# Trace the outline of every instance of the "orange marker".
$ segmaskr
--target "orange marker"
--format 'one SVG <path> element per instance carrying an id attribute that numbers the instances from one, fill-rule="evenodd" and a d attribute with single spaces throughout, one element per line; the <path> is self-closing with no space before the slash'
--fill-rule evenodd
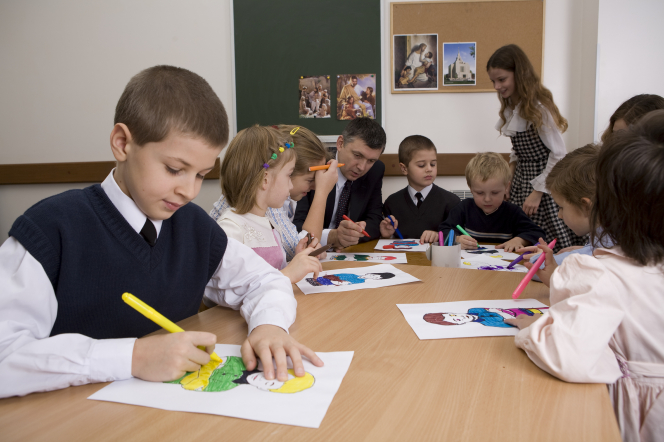
<path id="1" fill-rule="evenodd" d="M 343 215 L 343 219 L 354 223 L 357 224 L 348 217 L 349 216 Z M 369 234 L 364 230 L 362 230 L 362 233 L 367 237 L 371 238 Z"/>
<path id="2" fill-rule="evenodd" d="M 331 165 L 323 165 L 321 166 L 317 166 L 309 167 L 309 171 L 328 170 L 330 166 Z M 342 163 L 338 164 L 338 167 L 344 166 L 345 164 L 346 163 Z"/>

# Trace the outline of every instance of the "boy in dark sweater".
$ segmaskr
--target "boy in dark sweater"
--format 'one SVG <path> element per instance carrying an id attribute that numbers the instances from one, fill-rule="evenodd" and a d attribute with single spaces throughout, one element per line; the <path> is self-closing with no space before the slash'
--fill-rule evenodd
<path id="1" fill-rule="evenodd" d="M 437 228 L 442 221 L 446 219 L 450 212 L 460 201 L 457 196 L 437 186 L 433 182 L 437 174 L 437 151 L 431 140 L 418 134 L 404 138 L 399 147 L 399 158 L 401 171 L 407 178 L 409 185 L 404 189 L 389 196 L 384 203 L 383 212 L 385 216 L 390 216 L 404 237 L 412 239 L 419 238 L 421 244 L 426 242 L 430 243 L 438 240 Z M 381 222 L 381 237 L 390 239 L 396 230 L 387 218 Z"/>
<path id="2" fill-rule="evenodd" d="M 319 366 L 323 363 L 312 351 L 292 339 L 287 332 L 295 317 L 296 303 L 289 280 L 243 244 L 229 238 L 205 211 L 191 202 L 199 192 L 204 175 L 211 171 L 228 138 L 228 119 L 222 103 L 206 81 L 188 70 L 167 66 L 156 66 L 133 76 L 118 102 L 109 143 L 117 164 L 102 184 L 65 192 L 37 203 L 16 220 L 0 250 L 0 355 L 0 398 L 88 383 L 126 379 L 132 376 L 151 381 L 171 381 L 208 363 L 217 339 L 214 334 L 194 331 L 158 335 L 137 339 L 160 328 L 122 302 L 122 292 L 129 291 L 174 322 L 196 314 L 203 297 L 217 304 L 240 310 L 249 325 L 249 335 L 242 347 L 242 357 L 249 371 L 257 366 L 255 353 L 261 357 L 267 379 L 274 378 L 273 355 L 277 363 L 276 378 L 287 381 L 286 354 L 290 354 L 296 375 L 304 376 L 300 353 Z M 205 345 L 207 352 L 196 347 Z"/>
<path id="3" fill-rule="evenodd" d="M 509 166 L 505 159 L 496 152 L 479 153 L 468 163 L 465 173 L 466 178 L 474 199 L 466 199 L 454 208 L 447 219 L 439 226 L 439 230 L 443 231 L 445 235 L 458 225 L 465 229 L 471 236 L 464 235 L 456 236 L 456 242 L 461 244 L 462 249 L 474 249 L 478 247 L 477 239 L 486 242 L 496 242 L 501 243 L 495 248 L 503 248 L 507 252 L 511 252 L 519 248 L 536 243 L 540 237 L 545 238 L 544 231 L 527 216 L 521 208 L 505 200 L 511 177 Z M 461 232 L 455 231 L 457 235 Z"/>

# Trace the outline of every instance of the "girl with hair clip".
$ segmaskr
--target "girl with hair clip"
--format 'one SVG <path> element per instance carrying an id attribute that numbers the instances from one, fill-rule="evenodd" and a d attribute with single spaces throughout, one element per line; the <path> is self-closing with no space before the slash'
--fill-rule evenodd
<path id="1" fill-rule="evenodd" d="M 555 250 L 586 243 L 583 239 L 575 235 L 557 216 L 558 208 L 546 189 L 545 181 L 548 174 L 556 163 L 565 156 L 567 152 L 561 135 L 568 127 L 567 120 L 563 118 L 553 100 L 551 92 L 541 84 L 540 79 L 523 50 L 512 44 L 500 48 L 491 56 L 487 64 L 487 72 L 497 92 L 501 105 L 499 113 L 500 119 L 495 127 L 501 134 L 510 138 L 513 148 L 510 157 L 510 167 L 512 171 L 511 187 L 509 189 L 509 201 L 523 208 L 524 212 L 543 229 L 548 239 L 558 238 Z"/>
<path id="2" fill-rule="evenodd" d="M 664 98 L 658 95 L 652 94 L 640 94 L 628 99 L 619 106 L 610 118 L 609 125 L 605 131 L 601 134 L 601 142 L 605 143 L 612 133 L 625 129 L 630 125 L 635 123 L 646 114 L 654 110 L 664 109 Z"/>
<path id="3" fill-rule="evenodd" d="M 311 212 L 303 227 L 303 232 L 299 237 L 292 220 L 295 210 L 294 202 L 300 199 L 319 183 L 321 189 L 318 203 L 324 207 L 328 192 L 335 186 L 337 177 L 336 162 L 332 162 L 330 169 L 326 171 L 308 172 L 309 165 L 321 165 L 325 163 L 324 149 L 321 144 L 320 149 L 310 147 L 314 139 L 320 143 L 315 135 L 303 128 L 295 126 L 267 127 L 254 126 L 240 132 L 230 144 L 221 167 L 222 195 L 211 214 L 228 235 L 249 246 L 269 263 L 280 270 L 294 282 L 301 280 L 307 273 L 320 271 L 319 259 L 307 256 L 318 244 L 318 240 L 313 239 L 308 247 L 307 232 L 312 233 L 314 239 L 322 235 L 324 209 L 320 216 Z M 298 140 L 296 148 L 294 139 Z"/>
<path id="4" fill-rule="evenodd" d="M 664 279 L 664 144 L 664 109 L 648 114 L 634 126 L 611 136 L 599 154 L 597 170 L 597 187 L 591 218 L 593 242 L 615 241 L 615 247 L 595 249 L 594 256 L 578 254 L 568 256 L 549 276 L 551 308 L 540 319 L 520 317 L 505 321 L 520 328 L 515 341 L 540 368 L 567 382 L 594 383 L 607 383 L 623 439 L 627 441 L 661 441 L 664 434 L 664 310 L 662 306 Z M 540 277 L 547 277 L 554 259 L 552 251 L 540 240 L 546 255 L 546 268 L 537 271 Z"/>

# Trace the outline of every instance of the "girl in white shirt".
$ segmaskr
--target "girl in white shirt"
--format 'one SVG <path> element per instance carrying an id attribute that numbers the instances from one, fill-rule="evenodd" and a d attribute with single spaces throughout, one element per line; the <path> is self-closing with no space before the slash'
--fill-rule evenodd
<path id="1" fill-rule="evenodd" d="M 538 319 L 522 318 L 505 321 L 520 328 L 514 342 L 541 368 L 564 381 L 586 383 L 607 383 L 624 441 L 661 441 L 664 434 L 664 311 L 662 307 L 664 280 L 664 148 L 664 109 L 650 113 L 633 128 L 613 134 L 601 150 L 597 170 L 597 189 L 591 215 L 591 230 L 600 242 L 607 238 L 614 240 L 616 245 L 609 249 L 597 248 L 592 256 L 578 254 L 570 255 L 550 274 L 554 259 L 552 251 L 540 242 L 546 253 L 546 268 L 537 272 L 542 278 L 550 277 L 550 292 L 551 308 Z"/>
<path id="2" fill-rule="evenodd" d="M 491 56 L 487 64 L 487 71 L 497 93 L 501 104 L 500 115 L 496 128 L 503 135 L 511 138 L 513 149 L 510 158 L 510 165 L 513 175 L 509 192 L 509 201 L 523 208 L 524 212 L 545 231 L 548 242 L 557 237 L 555 250 L 585 244 L 584 239 L 577 236 L 557 216 L 558 208 L 546 189 L 545 180 L 552 168 L 567 152 L 561 134 L 568 128 L 567 120 L 563 118 L 553 100 L 551 92 L 542 85 L 539 77 L 524 52 L 517 45 L 508 45 L 500 48 Z"/>
<path id="3" fill-rule="evenodd" d="M 318 240 L 314 238 L 309 246 L 295 255 L 289 264 L 280 237 L 267 214 L 268 208 L 278 209 L 283 207 L 293 188 L 291 179 L 296 163 L 297 151 L 290 136 L 272 127 L 253 126 L 239 132 L 227 149 L 220 171 L 222 192 L 231 209 L 224 212 L 217 220 L 228 236 L 237 240 L 253 249 L 262 258 L 289 278 L 294 284 L 311 272 L 317 273 L 323 269 L 318 259 L 309 255 L 318 245 Z"/>

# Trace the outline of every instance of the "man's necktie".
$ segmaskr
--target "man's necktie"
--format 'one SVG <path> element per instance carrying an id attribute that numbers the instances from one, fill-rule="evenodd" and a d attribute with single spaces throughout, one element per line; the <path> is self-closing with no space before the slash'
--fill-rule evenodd
<path id="1" fill-rule="evenodd" d="M 156 244 L 157 236 L 157 232 L 155 227 L 153 223 L 147 218 L 143 227 L 140 232 L 141 236 L 147 241 L 150 246 L 154 246 Z"/>
<path id="2" fill-rule="evenodd" d="M 352 181 L 348 180 L 345 183 L 340 196 L 335 217 L 334 228 L 338 228 L 340 223 L 343 219 L 343 215 L 347 215 L 349 202 L 350 192 Z"/>
<path id="3" fill-rule="evenodd" d="M 423 201 L 422 193 L 418 192 L 415 195 L 415 196 L 417 199 L 417 207 L 418 209 L 421 205 Z"/>

